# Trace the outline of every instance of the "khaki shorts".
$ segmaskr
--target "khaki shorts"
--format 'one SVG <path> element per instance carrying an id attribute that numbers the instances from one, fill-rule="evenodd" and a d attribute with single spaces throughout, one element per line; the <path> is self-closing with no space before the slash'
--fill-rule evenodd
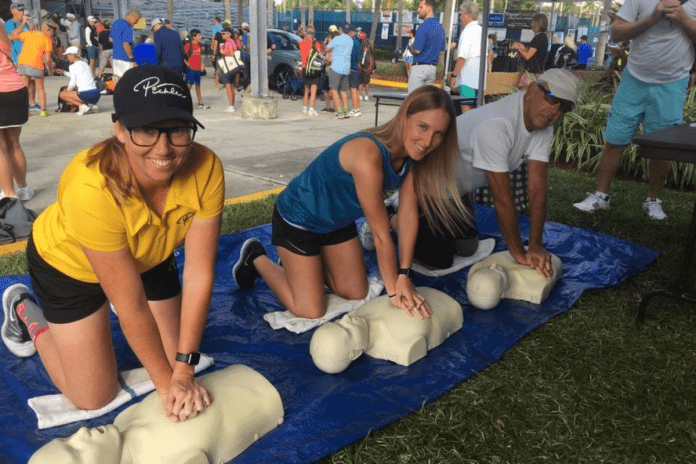
<path id="1" fill-rule="evenodd" d="M 122 60 L 112 59 L 111 61 L 112 63 L 113 75 L 117 77 L 122 77 L 125 72 L 132 68 L 132 62 Z"/>

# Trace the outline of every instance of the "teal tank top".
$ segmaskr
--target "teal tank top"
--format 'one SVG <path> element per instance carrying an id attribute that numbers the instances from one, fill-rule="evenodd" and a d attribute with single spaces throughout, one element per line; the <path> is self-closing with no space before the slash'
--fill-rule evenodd
<path id="1" fill-rule="evenodd" d="M 387 148 L 371 134 L 357 133 L 345 137 L 336 142 L 323 151 L 299 176 L 293 179 L 288 186 L 278 197 L 276 205 L 281 216 L 285 221 L 297 227 L 316 233 L 329 233 L 347 226 L 364 215 L 356 193 L 356 188 L 352 175 L 342 168 L 339 161 L 339 153 L 344 144 L 359 137 L 366 137 L 375 142 L 379 149 L 383 160 L 383 190 L 397 190 L 408 173 L 412 161 L 408 157 L 399 173 L 395 172 L 391 166 L 391 155 Z"/>

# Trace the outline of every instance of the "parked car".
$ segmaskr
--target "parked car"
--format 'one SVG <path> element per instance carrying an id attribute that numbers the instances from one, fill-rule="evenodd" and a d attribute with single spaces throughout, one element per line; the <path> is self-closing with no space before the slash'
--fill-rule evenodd
<path id="1" fill-rule="evenodd" d="M 299 49 L 299 45 L 301 38 L 295 34 L 285 31 L 277 29 L 267 29 L 267 43 L 269 47 L 273 44 L 274 48 L 270 54 L 270 59 L 268 63 L 269 86 L 277 90 L 282 94 L 289 76 L 299 75 L 301 72 L 301 57 Z"/>

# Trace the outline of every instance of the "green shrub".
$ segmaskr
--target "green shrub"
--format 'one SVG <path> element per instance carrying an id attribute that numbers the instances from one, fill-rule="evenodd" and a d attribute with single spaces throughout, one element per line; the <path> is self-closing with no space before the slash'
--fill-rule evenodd
<path id="1" fill-rule="evenodd" d="M 578 110 L 565 115 L 555 126 L 552 150 L 554 160 L 562 160 L 574 164 L 577 168 L 595 173 L 598 169 L 604 144 L 603 132 L 605 127 L 610 104 L 614 94 L 613 87 L 600 84 L 584 82 L 578 98 Z M 649 176 L 649 162 L 639 157 L 637 146 L 632 144 L 625 148 L 619 174 L 633 178 L 646 180 Z M 696 170 L 692 164 L 671 162 L 672 169 L 668 181 L 669 186 L 681 189 L 692 189 L 696 187 Z M 684 111 L 684 120 L 688 122 L 696 120 L 696 91 L 693 87 L 688 93 Z M 638 133 L 643 133 L 641 127 Z"/>
<path id="2" fill-rule="evenodd" d="M 386 63 L 377 63 L 376 74 L 384 76 L 406 76 L 406 71 L 404 62 L 400 62 L 394 63 L 388 62 Z"/>
<path id="3" fill-rule="evenodd" d="M 390 46 L 375 46 L 373 49 L 375 60 L 387 60 L 391 61 L 393 54 L 394 48 Z"/>

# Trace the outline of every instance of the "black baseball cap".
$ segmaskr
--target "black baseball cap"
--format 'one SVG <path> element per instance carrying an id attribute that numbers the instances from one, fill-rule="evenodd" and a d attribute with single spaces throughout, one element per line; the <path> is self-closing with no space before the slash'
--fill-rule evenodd
<path id="1" fill-rule="evenodd" d="M 348 33 L 351 31 L 355 31 L 355 27 L 350 24 L 351 23 L 346 22 L 341 25 L 341 28 L 344 33 Z"/>
<path id="2" fill-rule="evenodd" d="M 226 27 L 221 30 L 221 33 L 226 33 L 233 34 L 233 29 L 230 27 Z"/>
<path id="3" fill-rule="evenodd" d="M 178 74 L 164 67 L 153 65 L 145 65 L 132 68 L 125 73 L 120 79 L 114 90 L 113 101 L 115 111 L 112 115 L 113 122 L 119 121 L 128 128 L 140 127 L 161 121 L 175 119 L 188 121 L 205 128 L 193 115 L 193 107 L 192 98 L 187 85 Z"/>

